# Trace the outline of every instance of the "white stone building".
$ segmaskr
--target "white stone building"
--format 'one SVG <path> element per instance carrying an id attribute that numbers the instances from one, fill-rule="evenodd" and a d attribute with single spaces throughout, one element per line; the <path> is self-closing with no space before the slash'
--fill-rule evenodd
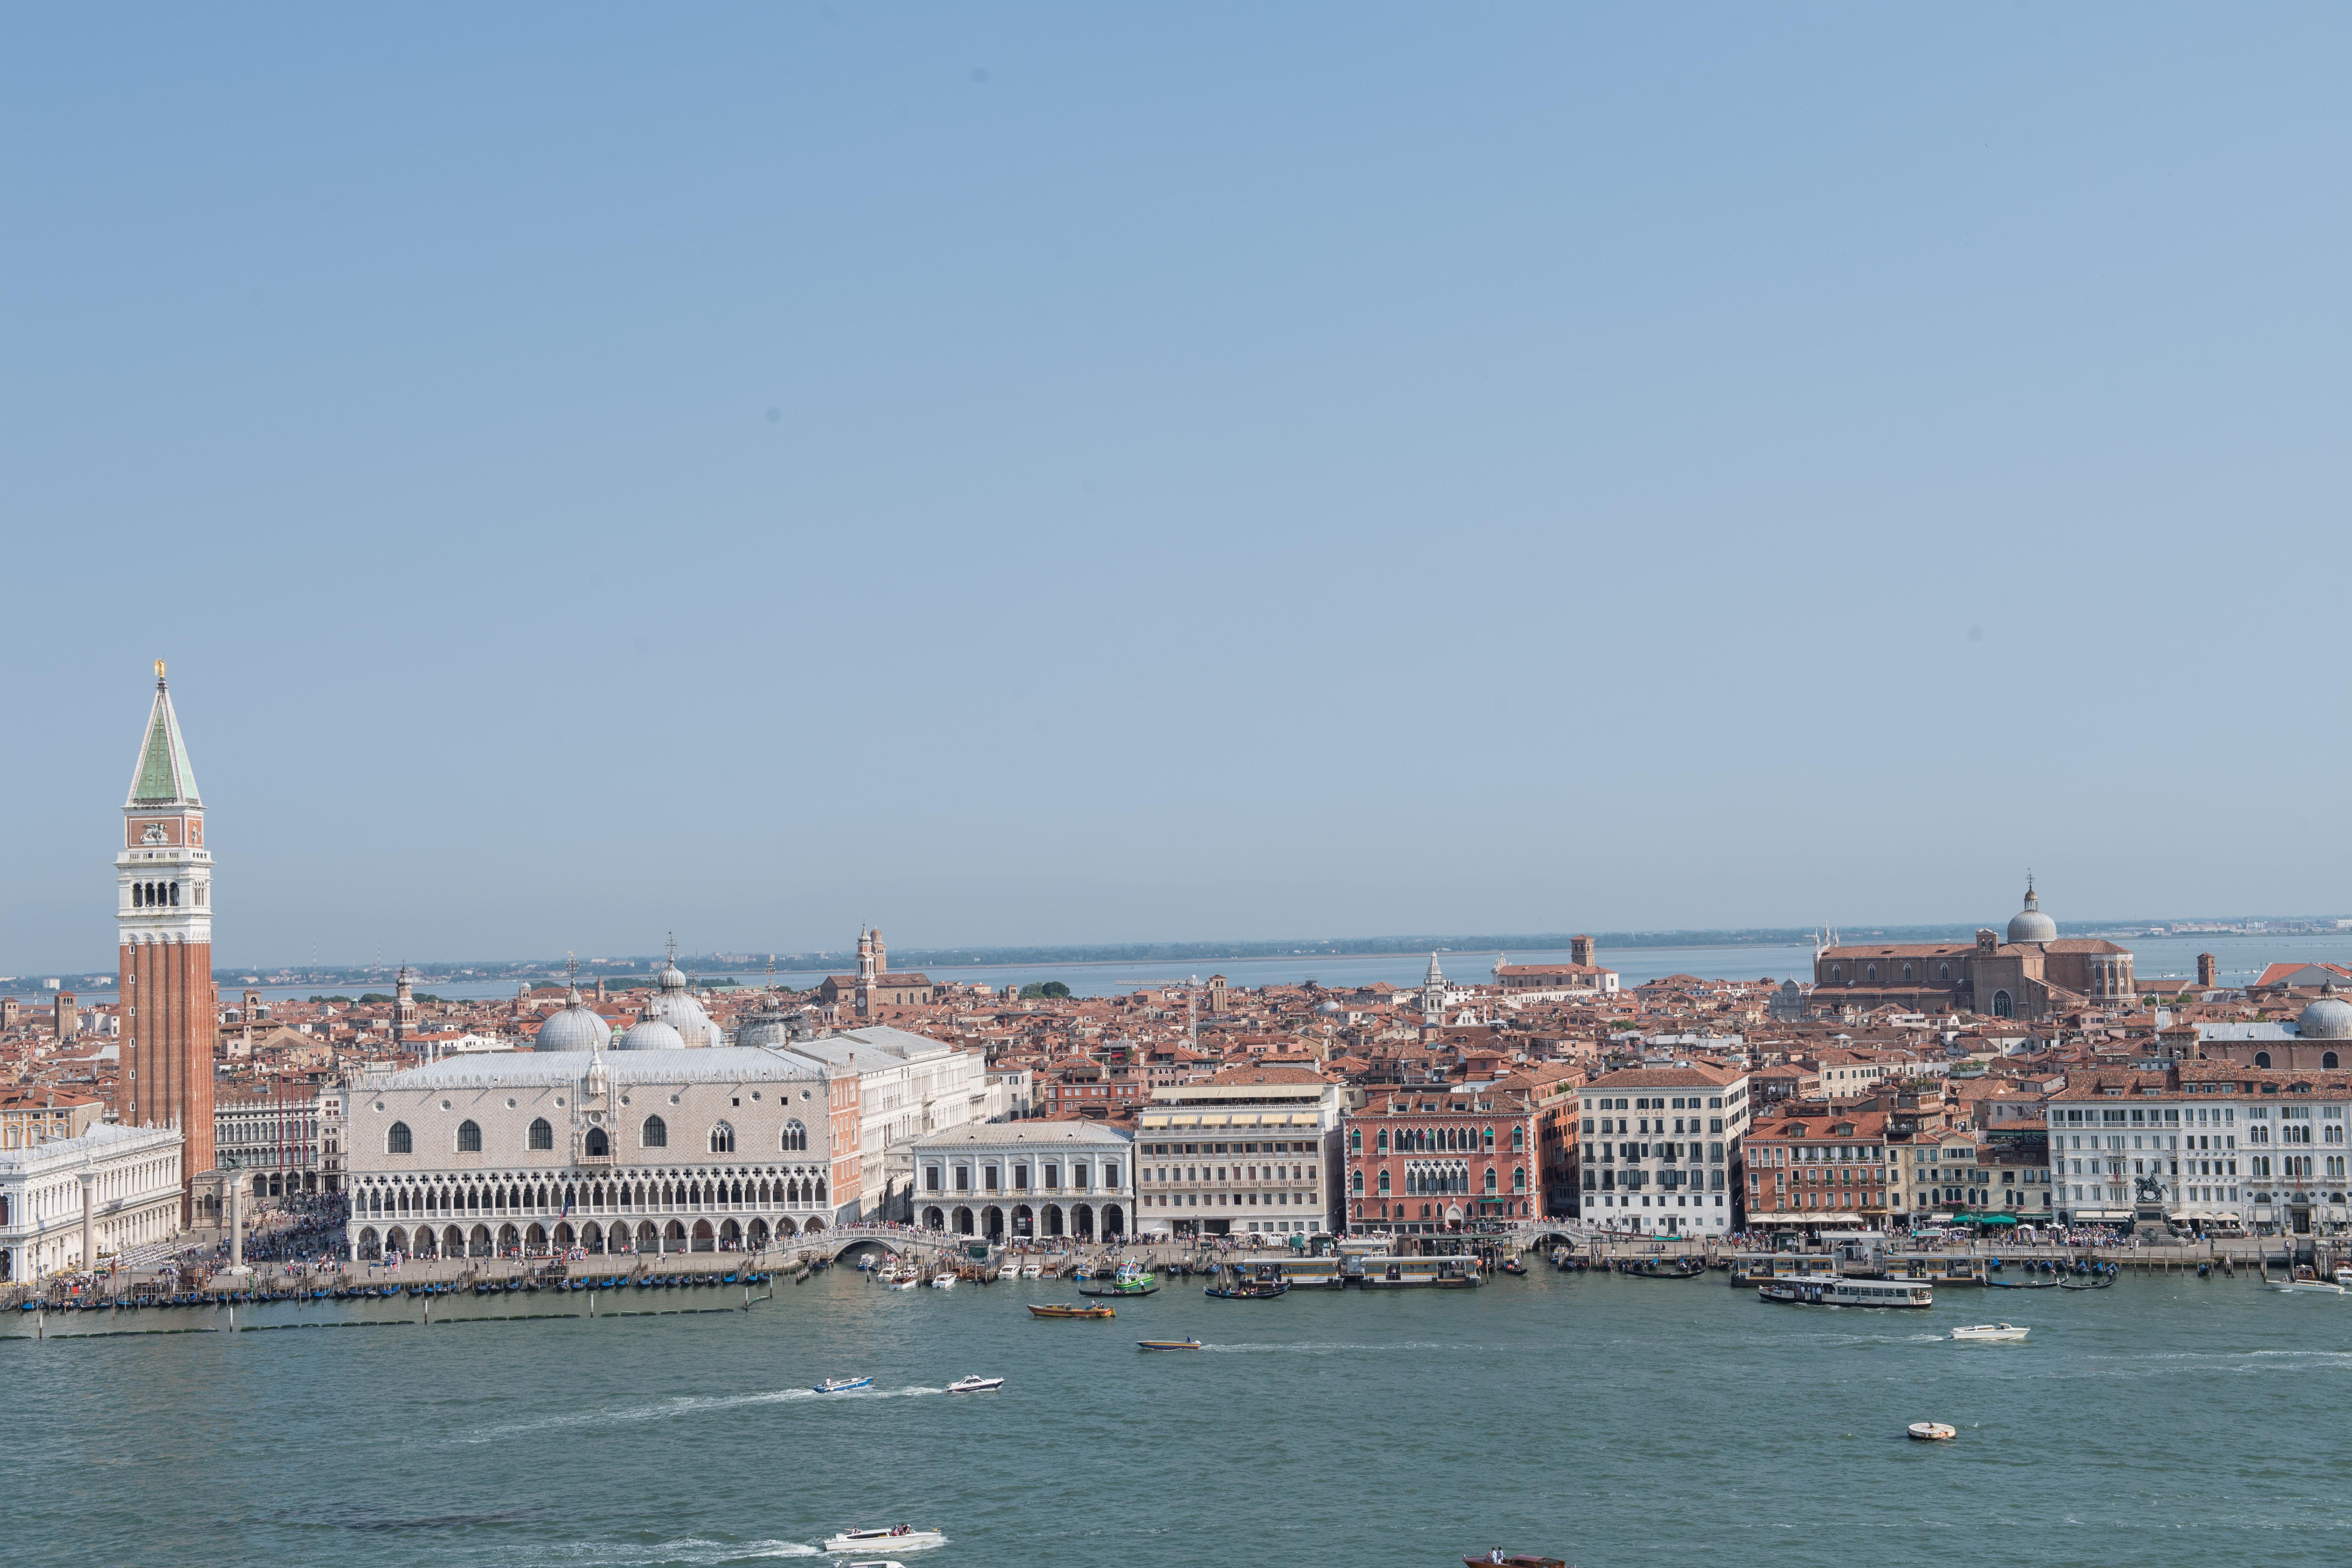
<path id="1" fill-rule="evenodd" d="M 1744 1139 L 1752 1111 L 1748 1075 L 1740 1070 L 1695 1066 L 1631 1068 L 1605 1075 L 1579 1089 L 1580 1160 L 1587 1180 L 1580 1215 L 1586 1223 L 1649 1236 L 1717 1236 L 1734 1229 Z"/>
<path id="2" fill-rule="evenodd" d="M 341 1118 L 345 1096 L 341 1087 L 300 1083 L 216 1088 L 214 1105 L 215 1158 L 217 1170 L 233 1173 L 251 1199 L 264 1201 L 340 1191 L 341 1171 Z"/>
<path id="3" fill-rule="evenodd" d="M 183 1140 L 176 1130 L 100 1124 L 79 1136 L 0 1152 L 0 1280 L 29 1281 L 51 1273 L 89 1268 L 131 1248 L 169 1240 L 181 1229 Z"/>
<path id="4" fill-rule="evenodd" d="M 1145 1235 L 1319 1234 L 1341 1229 L 1340 1127 L 1351 1090 L 1307 1068 L 1234 1066 L 1203 1081 L 1160 1086 L 1138 1121 L 1138 1229 Z"/>
<path id="5" fill-rule="evenodd" d="M 1003 1116 L 1005 1089 L 991 1081 L 983 1053 L 887 1026 L 873 1026 L 793 1041 L 785 1049 L 827 1065 L 834 1072 L 855 1074 L 858 1104 L 856 1217 L 906 1220 L 913 1215 L 915 1173 L 910 1145 L 929 1134 Z"/>
<path id="6" fill-rule="evenodd" d="M 909 1148 L 914 1172 L 916 1222 L 931 1228 L 997 1240 L 1069 1237 L 1086 1241 L 1129 1235 L 1135 1205 L 1130 1140 L 1126 1133 L 1087 1121 L 1032 1121 L 999 1123 L 974 1122 L 916 1139 Z"/>
<path id="7" fill-rule="evenodd" d="M 751 1248 L 831 1227 L 845 1218 L 832 1132 L 840 1088 L 822 1063 L 777 1048 L 646 1047 L 639 1037 L 680 1039 L 676 1024 L 665 1016 L 631 1028 L 614 1049 L 549 1049 L 545 1041 L 533 1053 L 453 1058 L 353 1083 L 345 1108 L 351 1257 L 366 1258 L 388 1250 L 461 1256 L 560 1252 L 576 1244 L 593 1252 L 656 1253 Z M 574 1017 L 558 1037 L 594 1040 L 595 1027 Z"/>

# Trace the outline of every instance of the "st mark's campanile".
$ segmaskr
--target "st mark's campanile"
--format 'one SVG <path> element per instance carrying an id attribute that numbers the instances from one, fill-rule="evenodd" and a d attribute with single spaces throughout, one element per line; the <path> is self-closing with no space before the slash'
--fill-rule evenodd
<path id="1" fill-rule="evenodd" d="M 216 1003 L 210 955 L 212 859 L 205 843 L 203 805 L 159 659 L 152 705 L 124 811 L 124 836 L 118 858 L 118 920 L 123 1072 L 118 1096 L 120 1119 L 124 1124 L 175 1127 L 183 1133 L 183 1170 L 188 1181 L 215 1168 L 214 1058 Z M 182 1224 L 194 1223 L 193 1206 L 184 1191 Z"/>

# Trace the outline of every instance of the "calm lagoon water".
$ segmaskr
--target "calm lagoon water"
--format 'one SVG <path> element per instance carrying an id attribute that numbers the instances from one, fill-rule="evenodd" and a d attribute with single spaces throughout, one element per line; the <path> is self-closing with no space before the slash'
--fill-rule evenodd
<path id="1" fill-rule="evenodd" d="M 576 1568 L 727 1564 L 801 1556 L 836 1527 L 905 1521 L 945 1529 L 946 1547 L 898 1556 L 911 1568 L 1018 1564 L 1340 1563 L 1439 1566 L 1495 1544 L 1549 1551 L 1587 1567 L 1738 1559 L 1796 1565 L 1956 1560 L 2289 1565 L 2352 1562 L 2352 1468 L 2342 1461 L 2343 1413 L 2352 1394 L 2352 1300 L 2269 1295 L 2239 1279 L 2131 1279 L 2101 1293 L 1945 1290 L 1928 1313 L 1770 1308 L 1720 1284 L 1575 1278 L 1541 1270 L 1468 1293 L 1348 1293 L 1216 1303 L 1182 1280 L 1105 1323 L 1034 1321 L 1022 1304 L 1072 1297 L 1050 1283 L 890 1293 L 838 1269 L 745 1313 L 0 1342 L 14 1416 L 0 1441 L 12 1481 L 4 1554 L 14 1564 L 172 1560 Z M 2033 1326 L 2026 1344 L 1951 1344 L 1943 1331 L 1995 1315 Z M 950 1398 L 943 1385 L 975 1370 L 1010 1379 L 1003 1394 Z M 1199 1354 L 1142 1355 L 1133 1340 L 1192 1334 L 1208 1343 Z M 876 1378 L 871 1394 L 814 1396 L 808 1384 L 853 1373 Z M 1952 1445 L 1908 1443 L 1902 1426 L 1929 1417 L 1961 1428 Z"/>
<path id="2" fill-rule="evenodd" d="M 1312 981 L 1339 989 L 1383 982 L 1401 986 L 1419 985 L 1429 957 L 1423 953 L 1344 956 L 1301 954 L 1284 957 L 1206 961 L 929 968 L 934 980 L 1002 985 L 1059 979 L 1082 995 L 1108 995 L 1223 973 L 1237 987 Z M 2352 931 L 2339 935 L 2134 937 L 2122 942 L 2136 953 L 2135 973 L 2144 982 L 2193 979 L 2197 953 L 2215 952 L 2224 984 L 2243 984 L 2270 962 L 2352 961 Z M 1601 949 L 1598 961 L 1619 971 L 1626 986 L 1683 972 L 1709 979 L 1811 978 L 1812 949 L 1802 944 Z M 1486 950 L 1441 953 L 1441 967 L 1449 978 L 1469 984 L 1487 984 L 1498 953 Z M 420 987 L 449 999 L 512 996 L 513 983 L 436 983 Z M 1513 963 L 1569 963 L 1567 951 L 1513 950 L 1505 956 Z M 805 989 L 823 980 L 823 971 L 777 973 L 777 983 Z M 328 987 L 261 988 L 266 998 L 305 997 Z M 731 974 L 749 985 L 765 982 L 763 972 L 745 968 Z"/>

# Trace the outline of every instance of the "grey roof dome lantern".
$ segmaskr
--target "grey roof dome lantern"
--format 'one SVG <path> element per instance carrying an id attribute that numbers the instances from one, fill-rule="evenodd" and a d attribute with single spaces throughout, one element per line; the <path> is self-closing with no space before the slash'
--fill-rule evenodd
<path id="1" fill-rule="evenodd" d="M 2022 909 L 2008 923 L 2006 939 L 2009 943 L 2045 943 L 2059 939 L 2055 921 L 2040 909 L 2030 874 Z"/>

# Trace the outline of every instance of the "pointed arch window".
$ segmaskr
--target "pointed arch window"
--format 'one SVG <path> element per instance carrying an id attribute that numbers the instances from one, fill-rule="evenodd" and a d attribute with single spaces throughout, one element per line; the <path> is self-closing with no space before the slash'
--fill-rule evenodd
<path id="1" fill-rule="evenodd" d="M 533 1121 L 529 1130 L 528 1147 L 533 1151 L 551 1151 L 553 1146 L 551 1124 L 543 1117 Z"/>
<path id="2" fill-rule="evenodd" d="M 783 1152 L 804 1152 L 807 1148 L 807 1132 L 803 1124 L 795 1118 L 788 1121 L 782 1131 L 781 1146 Z"/>
<path id="3" fill-rule="evenodd" d="M 610 1143 L 606 1133 L 603 1128 L 592 1128 L 584 1139 L 584 1152 L 592 1157 L 604 1158 L 610 1154 Z"/>
<path id="4" fill-rule="evenodd" d="M 716 1153 L 730 1153 L 735 1152 L 735 1132 L 729 1123 L 722 1121 L 713 1126 L 709 1134 L 709 1152 Z"/>
<path id="5" fill-rule="evenodd" d="M 641 1130 L 641 1146 L 647 1148 L 665 1148 L 667 1143 L 667 1131 L 666 1121 L 659 1115 L 650 1115 L 644 1120 Z"/>
<path id="6" fill-rule="evenodd" d="M 457 1148 L 459 1152 L 480 1152 L 482 1148 L 482 1137 L 480 1129 L 478 1123 L 469 1119 L 461 1122 L 457 1131 Z"/>
<path id="7" fill-rule="evenodd" d="M 411 1131 L 405 1122 L 395 1121 L 388 1129 L 386 1142 L 387 1152 L 393 1154 L 408 1154 L 413 1152 L 413 1139 Z"/>

